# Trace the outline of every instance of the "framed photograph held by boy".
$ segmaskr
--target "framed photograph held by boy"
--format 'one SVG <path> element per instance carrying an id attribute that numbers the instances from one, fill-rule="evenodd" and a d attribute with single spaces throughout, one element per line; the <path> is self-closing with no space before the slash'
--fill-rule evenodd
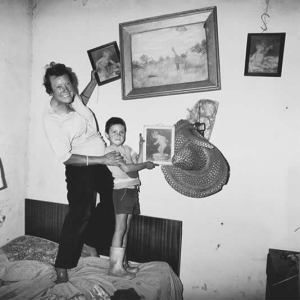
<path id="1" fill-rule="evenodd" d="M 152 126 L 144 125 L 144 131 L 143 136 L 145 140 L 145 145 L 143 149 L 143 161 L 151 161 L 158 164 L 165 165 L 172 165 L 172 158 L 174 154 L 175 136 L 175 126 Z"/>
<path id="2" fill-rule="evenodd" d="M 280 77 L 281 75 L 283 58 L 285 39 L 285 33 L 249 33 L 247 40 L 246 54 L 244 75 L 249 76 L 259 76 Z"/>
<path id="3" fill-rule="evenodd" d="M 124 100 L 195 92 L 217 90 L 221 89 L 220 76 L 218 41 L 217 16 L 217 10 L 215 6 L 202 9 L 198 9 L 122 23 L 119 24 L 121 58 L 122 86 L 122 97 Z"/>
<path id="4" fill-rule="evenodd" d="M 91 49 L 87 51 L 93 70 L 97 70 L 97 74 L 96 72 L 95 75 L 98 85 L 103 85 L 121 78 L 120 56 L 120 52 L 116 41 L 110 43 Z"/>

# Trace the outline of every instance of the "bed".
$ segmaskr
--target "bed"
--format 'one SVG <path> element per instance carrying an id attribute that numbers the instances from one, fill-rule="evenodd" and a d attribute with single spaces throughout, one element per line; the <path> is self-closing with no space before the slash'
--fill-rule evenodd
<path id="1" fill-rule="evenodd" d="M 106 253 L 95 256 L 88 248 L 84 248 L 77 267 L 69 271 L 69 282 L 55 285 L 56 273 L 53 266 L 58 248 L 59 235 L 68 206 L 64 204 L 31 199 L 25 199 L 25 235 L 12 240 L 0 248 L 0 299 L 22 299 L 63 300 L 67 299 L 78 300 L 88 299 L 107 300 L 130 300 L 140 299 L 151 300 L 182 300 L 183 287 L 180 278 L 180 266 L 182 227 L 181 221 L 139 215 L 133 218 L 128 243 L 128 250 L 127 255 L 131 264 L 139 266 L 140 270 L 135 278 L 130 280 L 107 275 L 109 259 Z"/>

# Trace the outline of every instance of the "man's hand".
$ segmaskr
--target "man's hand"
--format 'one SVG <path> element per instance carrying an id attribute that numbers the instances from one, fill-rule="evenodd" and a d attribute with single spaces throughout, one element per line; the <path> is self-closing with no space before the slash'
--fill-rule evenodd
<path id="1" fill-rule="evenodd" d="M 125 163 L 124 159 L 123 158 L 120 154 L 119 152 L 113 151 L 114 152 L 110 152 L 104 155 L 105 160 L 105 164 L 111 166 L 120 166 L 121 163 Z"/>
<path id="2" fill-rule="evenodd" d="M 95 73 L 97 73 L 97 70 L 92 70 L 91 73 L 91 82 L 97 82 L 96 78 Z"/>

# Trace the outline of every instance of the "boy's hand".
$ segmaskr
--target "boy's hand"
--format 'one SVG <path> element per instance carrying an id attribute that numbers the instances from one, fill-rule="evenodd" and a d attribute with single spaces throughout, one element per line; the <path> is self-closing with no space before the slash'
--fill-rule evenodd
<path id="1" fill-rule="evenodd" d="M 142 147 L 144 142 L 146 141 L 143 139 L 141 132 L 139 135 L 139 146 Z"/>
<path id="2" fill-rule="evenodd" d="M 155 166 L 159 166 L 159 165 L 154 163 L 150 161 L 147 161 L 146 164 L 146 168 L 150 170 L 151 169 L 155 168 Z"/>

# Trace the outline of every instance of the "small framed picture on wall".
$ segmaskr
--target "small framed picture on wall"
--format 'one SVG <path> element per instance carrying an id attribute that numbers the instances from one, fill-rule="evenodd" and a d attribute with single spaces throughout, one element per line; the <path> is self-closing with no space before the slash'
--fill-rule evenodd
<path id="1" fill-rule="evenodd" d="M 172 165 L 172 158 L 174 154 L 175 134 L 175 126 L 154 126 L 144 125 L 144 131 L 145 145 L 143 151 L 143 161 L 151 161 L 161 165 Z"/>
<path id="2" fill-rule="evenodd" d="M 258 76 L 281 77 L 284 48 L 285 40 L 285 33 L 249 33 L 247 40 L 246 52 L 245 65 L 244 76 Z"/>
<path id="3" fill-rule="evenodd" d="M 97 70 L 95 75 L 98 85 L 103 85 L 121 78 L 120 55 L 119 49 L 116 41 L 110 43 L 91 49 L 87 51 L 93 70 Z"/>

